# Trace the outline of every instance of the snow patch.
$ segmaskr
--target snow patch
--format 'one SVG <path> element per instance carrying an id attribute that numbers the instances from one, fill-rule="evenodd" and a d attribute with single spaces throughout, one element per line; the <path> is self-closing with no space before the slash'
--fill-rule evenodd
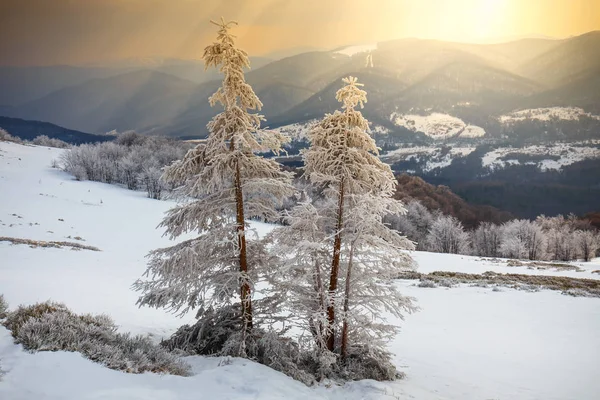
<path id="1" fill-rule="evenodd" d="M 427 160 L 425 164 L 422 168 L 423 172 L 428 172 L 436 168 L 444 168 L 450 166 L 453 160 L 457 158 L 465 157 L 472 153 L 477 148 L 472 146 L 454 147 L 449 148 L 433 147 L 418 146 L 414 147 L 404 147 L 393 150 L 381 156 L 382 160 L 389 164 L 393 164 L 398 162 L 414 160 L 418 162 L 423 158 Z"/>
<path id="2" fill-rule="evenodd" d="M 486 131 L 479 126 L 467 124 L 459 118 L 447 114 L 437 113 L 432 113 L 426 116 L 411 114 L 399 114 L 393 113 L 391 119 L 396 125 L 404 127 L 414 132 L 421 132 L 430 137 L 441 140 L 456 137 L 472 138 L 485 136 Z"/>

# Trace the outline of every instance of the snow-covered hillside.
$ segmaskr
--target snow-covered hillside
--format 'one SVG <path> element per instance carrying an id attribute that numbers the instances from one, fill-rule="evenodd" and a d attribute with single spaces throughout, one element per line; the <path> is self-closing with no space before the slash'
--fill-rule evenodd
<path id="1" fill-rule="evenodd" d="M 440 147 L 434 146 L 428 147 L 420 146 L 414 147 L 402 147 L 381 155 L 382 160 L 389 164 L 393 164 L 397 162 L 406 161 L 424 162 L 422 169 L 423 172 L 429 172 L 436 168 L 444 168 L 450 166 L 453 160 L 457 158 L 464 157 L 472 153 L 476 148 L 472 146 L 451 147 L 448 151 Z"/>
<path id="2" fill-rule="evenodd" d="M 0 327 L 0 367 L 5 373 L 0 379 L 0 399 L 21 400 L 58 399 L 74 400 L 89 399 L 105 400 L 136 399 L 154 400 L 189 399 L 369 399 L 470 400 L 495 399 L 593 400 L 600 392 L 600 382 L 597 378 L 600 353 L 600 299 L 566 296 L 554 291 L 527 292 L 504 288 L 460 286 L 451 288 L 422 288 L 415 285 L 416 281 L 399 280 L 402 293 L 416 297 L 421 310 L 402 321 L 394 320 L 403 330 L 390 344 L 398 369 L 406 374 L 406 379 L 394 382 L 360 381 L 339 386 L 310 388 L 266 367 L 247 360 L 235 359 L 230 362 L 215 358 L 187 357 L 195 372 L 193 377 L 166 376 L 151 374 L 134 375 L 107 369 L 74 353 L 27 353 L 13 343 L 9 332 Z M 65 173 L 49 167 L 63 150 L 0 143 L 0 237 L 76 242 L 98 247 L 101 251 L 32 247 L 0 241 L 0 291 L 12 306 L 50 299 L 64 303 L 76 312 L 106 313 L 112 316 L 121 330 L 166 337 L 179 326 L 192 320 L 192 314 L 181 319 L 162 311 L 135 307 L 136 294 L 129 287 L 145 270 L 145 255 L 149 250 L 169 243 L 155 227 L 172 203 L 147 199 L 144 193 L 130 191 L 106 184 L 75 181 Z M 600 269 L 600 262 L 581 264 L 581 271 L 559 271 L 509 267 L 505 261 L 417 252 L 413 254 L 423 273 L 440 270 L 480 273 L 488 270 L 528 274 L 558 275 L 599 279 L 591 270 Z M 260 235 L 272 228 L 266 224 L 253 224 Z"/>
<path id="3" fill-rule="evenodd" d="M 591 114 L 586 112 L 582 109 L 577 107 L 550 107 L 548 108 L 525 109 L 513 112 L 499 117 L 499 121 L 504 124 L 527 120 L 549 121 L 554 119 L 561 120 L 577 120 L 584 116 L 586 117 L 600 120 L 600 116 Z"/>
<path id="4" fill-rule="evenodd" d="M 485 130 L 479 126 L 467 124 L 459 118 L 447 114 L 437 113 L 432 113 L 426 116 L 413 114 L 398 114 L 394 113 L 391 117 L 391 121 L 398 125 L 415 132 L 421 132 L 430 137 L 441 140 L 457 137 L 466 138 L 470 138 L 481 137 L 485 135 Z"/>

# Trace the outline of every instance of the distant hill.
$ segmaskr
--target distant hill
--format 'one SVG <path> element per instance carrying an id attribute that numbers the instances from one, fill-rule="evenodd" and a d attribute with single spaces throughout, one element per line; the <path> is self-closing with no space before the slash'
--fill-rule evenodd
<path id="1" fill-rule="evenodd" d="M 49 66 L 18 67 L 14 66 L 0 66 L 0 106 L 16 106 L 36 100 L 58 90 L 77 85 L 95 79 L 106 78 L 131 72 L 146 70 L 160 72 L 196 83 L 201 83 L 216 79 L 220 76 L 217 71 L 213 69 L 205 70 L 203 60 L 189 60 L 170 58 L 148 57 L 146 58 L 134 58 L 104 63 L 76 66 L 63 65 Z M 271 58 L 257 57 L 250 57 L 253 69 L 257 69 L 271 62 Z M 0 113 L 4 112 L 0 107 Z"/>
<path id="2" fill-rule="evenodd" d="M 429 183 L 418 177 L 402 174 L 397 177 L 398 185 L 394 197 L 401 200 L 407 201 L 411 199 L 419 200 L 424 206 L 431 210 L 438 210 L 445 214 L 454 216 L 460 220 L 464 226 L 471 229 L 476 227 L 482 222 L 502 223 L 515 218 L 511 213 L 489 206 L 468 204 L 464 199 L 452 192 L 452 190 L 446 186 L 436 186 Z"/>
<path id="3" fill-rule="evenodd" d="M 107 78 L 95 79 L 59 90 L 39 99 L 14 108 L 11 112 L 12 116 L 50 122 L 72 129 L 97 133 L 104 133 L 115 129 L 121 131 L 154 125 L 171 119 L 183 110 L 194 92 L 195 83 L 166 74 L 154 71 L 136 71 Z"/>
<path id="4" fill-rule="evenodd" d="M 549 88 L 553 88 L 567 84 L 571 82 L 583 73 L 590 71 L 597 71 L 600 67 L 600 31 L 594 31 L 562 41 L 557 45 L 547 51 L 521 65 L 517 70 L 522 76 L 528 77 L 548 86 Z"/>
<path id="5" fill-rule="evenodd" d="M 16 118 L 0 117 L 0 127 L 8 132 L 13 136 L 19 137 L 24 140 L 32 140 L 38 136 L 45 135 L 51 138 L 59 139 L 68 143 L 72 144 L 95 143 L 113 140 L 112 136 L 96 135 L 68 129 L 49 123 L 45 122 L 25 120 Z"/>

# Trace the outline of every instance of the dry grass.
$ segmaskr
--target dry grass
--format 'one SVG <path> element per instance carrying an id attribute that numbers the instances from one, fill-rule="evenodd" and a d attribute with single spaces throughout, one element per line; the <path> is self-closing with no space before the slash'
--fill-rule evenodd
<path id="1" fill-rule="evenodd" d="M 0 242 L 5 241 L 9 242 L 13 244 L 21 244 L 28 245 L 33 248 L 40 247 L 49 248 L 60 248 L 69 247 L 74 250 L 81 250 L 102 251 L 98 248 L 93 246 L 84 245 L 79 243 L 74 242 L 58 241 L 42 241 L 27 239 L 8 237 L 0 237 Z"/>
<path id="2" fill-rule="evenodd" d="M 512 260 L 507 261 L 507 266 L 512 267 L 526 267 L 532 269 L 545 270 L 570 271 L 582 272 L 583 270 L 575 265 L 562 263 L 545 262 L 537 261 L 528 261 Z"/>
<path id="3" fill-rule="evenodd" d="M 511 274 L 504 274 L 488 271 L 482 274 L 472 274 L 459 272 L 439 271 L 435 271 L 428 274 L 423 274 L 416 272 L 409 272 L 403 273 L 397 278 L 402 279 L 420 280 L 422 282 L 432 282 L 440 286 L 448 286 L 449 282 L 456 284 L 474 284 L 478 286 L 494 285 L 528 290 L 547 289 L 560 291 L 564 294 L 576 296 L 581 296 L 600 297 L 600 280 L 557 276 L 535 275 Z"/>

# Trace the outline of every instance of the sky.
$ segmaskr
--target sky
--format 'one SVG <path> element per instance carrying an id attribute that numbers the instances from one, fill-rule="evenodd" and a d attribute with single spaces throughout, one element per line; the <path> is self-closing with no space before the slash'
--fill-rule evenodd
<path id="1" fill-rule="evenodd" d="M 267 56 L 285 49 L 330 49 L 349 44 L 360 44 L 411 37 L 478 43 L 498 42 L 528 36 L 562 38 L 600 29 L 600 0 L 0 0 L 0 65 L 52 65 L 59 64 L 82 65 L 135 57 L 156 56 L 199 59 L 203 49 L 215 36 L 215 28 L 208 20 L 222 17 L 240 22 L 233 32 L 238 36 L 238 44 L 252 56 Z"/>

